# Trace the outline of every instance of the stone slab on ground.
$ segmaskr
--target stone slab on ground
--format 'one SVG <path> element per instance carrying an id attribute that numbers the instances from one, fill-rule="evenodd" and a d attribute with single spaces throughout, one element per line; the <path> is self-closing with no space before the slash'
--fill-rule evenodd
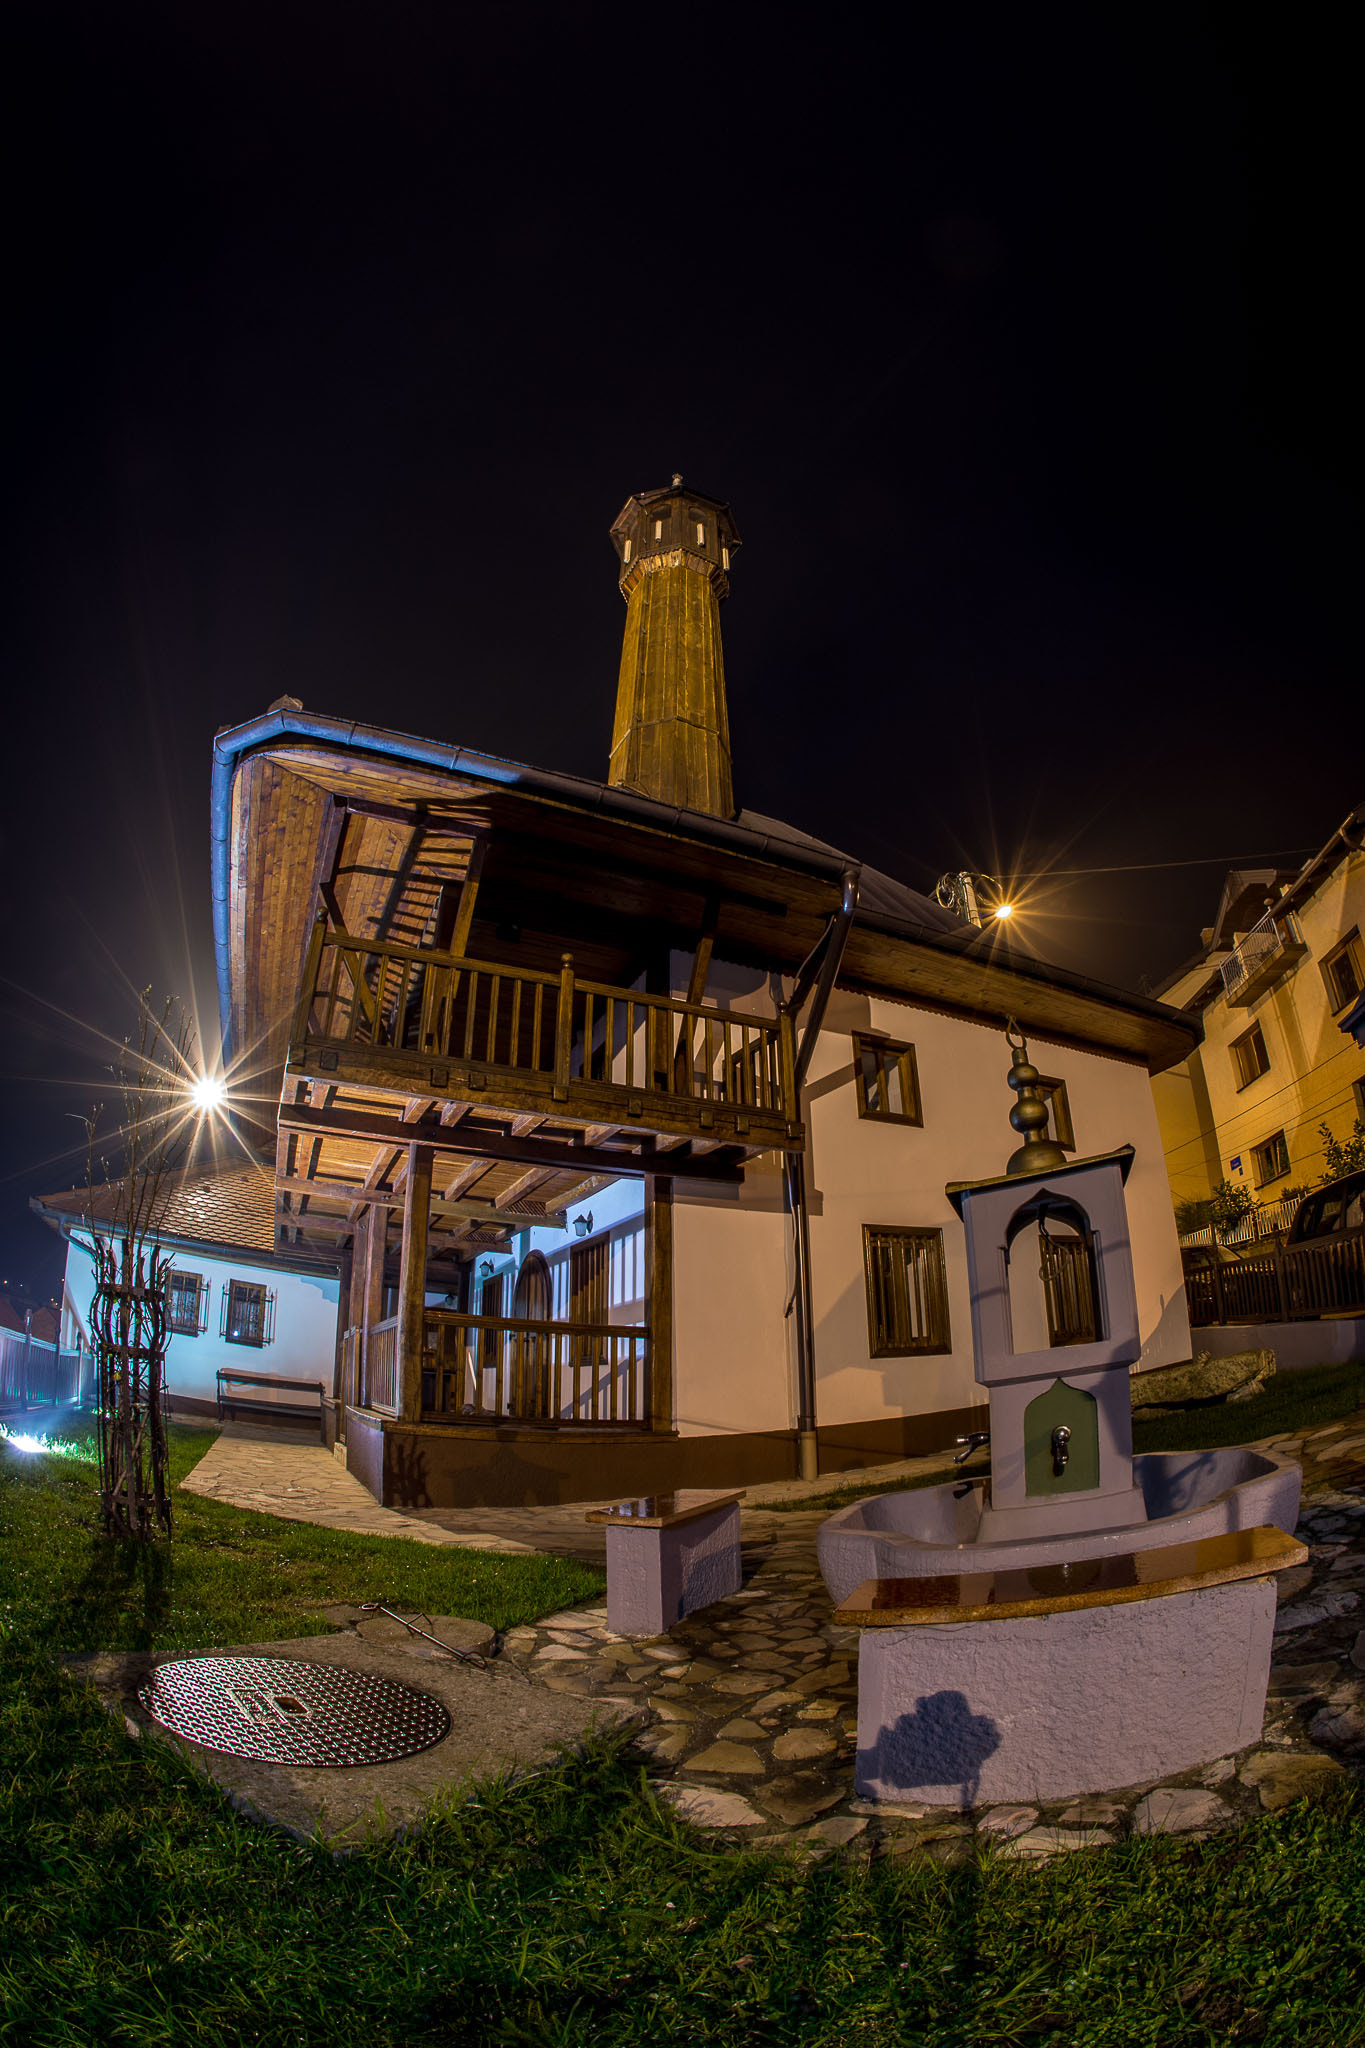
<path id="1" fill-rule="evenodd" d="M 201 1651 L 195 1655 L 274 1657 L 305 1663 L 331 1664 L 411 1686 L 442 1701 L 451 1716 L 451 1730 L 440 1742 L 414 1756 L 388 1763 L 350 1768 L 279 1765 L 223 1754 L 170 1734 L 151 1720 L 137 1701 L 137 1690 L 156 1664 L 178 1660 L 137 1653 L 66 1659 L 73 1676 L 88 1678 L 134 1731 L 171 1741 L 221 1788 L 238 1811 L 306 1840 L 319 1835 L 336 1849 L 418 1827 L 431 1804 L 445 1798 L 463 1800 L 480 1781 L 527 1776 L 554 1764 L 562 1750 L 576 1750 L 591 1732 L 639 1718 L 628 1704 L 598 1697 L 595 1701 L 529 1685 L 511 1666 L 493 1664 L 487 1672 L 432 1656 L 417 1672 L 412 1655 L 343 1633 Z"/>

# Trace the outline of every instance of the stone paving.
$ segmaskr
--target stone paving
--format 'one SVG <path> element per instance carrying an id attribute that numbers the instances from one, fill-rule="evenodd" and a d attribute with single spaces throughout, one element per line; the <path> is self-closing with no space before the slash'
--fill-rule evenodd
<path id="1" fill-rule="evenodd" d="M 1310 1563 L 1282 1575 L 1271 1686 L 1261 1741 L 1251 1749 L 1164 1781 L 1062 1802 L 958 1809 L 868 1804 L 853 1793 L 858 1630 L 837 1628 L 816 1561 L 814 1535 L 828 1508 L 777 1512 L 760 1502 L 743 1510 L 744 1583 L 740 1593 L 682 1621 L 668 1636 L 653 1641 L 625 1640 L 609 1631 L 604 1604 L 575 1608 L 509 1632 L 500 1653 L 549 1690 L 630 1706 L 644 1716 L 638 1744 L 652 1762 L 655 1790 L 697 1827 L 731 1831 L 761 1847 L 792 1846 L 804 1854 L 907 1855 L 953 1865 L 988 1841 L 1012 1856 L 1038 1860 L 1115 1841 L 1128 1832 L 1175 1834 L 1197 1840 L 1322 1788 L 1365 1756 L 1365 1410 L 1350 1421 L 1266 1444 L 1304 1462 L 1305 1500 L 1298 1534 L 1310 1547 Z M 368 1503 L 388 1533 L 457 1541 L 483 1548 L 538 1548 L 600 1558 L 603 1532 L 582 1523 L 583 1508 L 459 1511 L 459 1529 L 442 1528 L 432 1515 L 397 1516 Z M 280 1514 L 263 1487 L 247 1504 Z M 297 1491 L 291 1511 L 314 1520 Z"/>

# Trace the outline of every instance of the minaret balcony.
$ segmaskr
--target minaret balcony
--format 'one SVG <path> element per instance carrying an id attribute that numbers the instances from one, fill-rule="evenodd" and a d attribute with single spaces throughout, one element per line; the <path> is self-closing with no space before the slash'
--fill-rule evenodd
<path id="1" fill-rule="evenodd" d="M 773 1019 L 579 979 L 567 953 L 558 975 L 340 934 L 320 920 L 314 931 L 290 1041 L 288 1075 L 338 1087 L 470 1103 L 485 1109 L 650 1132 L 747 1151 L 800 1149 L 804 1143 L 795 1083 L 792 1027 L 785 1013 Z"/>

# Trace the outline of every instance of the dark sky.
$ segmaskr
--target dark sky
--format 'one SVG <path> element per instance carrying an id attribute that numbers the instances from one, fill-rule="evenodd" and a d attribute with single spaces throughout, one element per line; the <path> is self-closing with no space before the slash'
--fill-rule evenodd
<path id="1" fill-rule="evenodd" d="M 1313 851 L 1360 797 L 1358 448 L 1354 62 L 1330 17 L 1226 8 L 777 9 L 485 4 L 75 5 L 39 0 L 8 12 L 9 256 L 6 328 L 4 927 L 0 1276 L 49 1285 L 59 1247 L 24 1211 L 28 1194 L 76 1179 L 72 1114 L 101 1093 L 102 1033 L 121 1036 L 143 984 L 213 1005 L 207 875 L 210 738 L 277 697 L 587 775 L 604 775 L 623 615 L 606 530 L 628 493 L 683 474 L 732 503 L 745 543 L 724 617 L 738 795 L 922 886 L 961 863 L 998 873 L 1123 868 L 1034 886 L 1033 938 L 1045 955 L 1133 988 L 1190 952 L 1218 894 L 1220 861 Z"/>

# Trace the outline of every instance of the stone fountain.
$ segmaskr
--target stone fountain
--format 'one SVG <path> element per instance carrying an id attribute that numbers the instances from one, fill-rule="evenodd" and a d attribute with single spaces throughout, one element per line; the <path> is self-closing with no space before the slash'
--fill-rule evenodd
<path id="1" fill-rule="evenodd" d="M 1141 1349 L 1124 1191 L 1133 1148 L 1073 1161 L 1046 1136 L 1048 1112 L 1023 1040 L 1011 1032 L 1011 1124 L 1023 1140 L 1000 1176 L 947 1188 L 965 1228 L 976 1376 L 989 1392 L 990 1477 L 869 1498 L 834 1514 L 818 1532 L 820 1567 L 844 1619 L 863 1624 L 858 1781 L 863 1797 L 975 1804 L 977 1800 L 1061 1798 L 1169 1775 L 1259 1739 L 1276 1593 L 1270 1574 L 1293 1560 L 1283 1538 L 1296 1524 L 1302 1473 L 1290 1459 L 1245 1449 L 1132 1456 L 1130 1371 Z"/>

